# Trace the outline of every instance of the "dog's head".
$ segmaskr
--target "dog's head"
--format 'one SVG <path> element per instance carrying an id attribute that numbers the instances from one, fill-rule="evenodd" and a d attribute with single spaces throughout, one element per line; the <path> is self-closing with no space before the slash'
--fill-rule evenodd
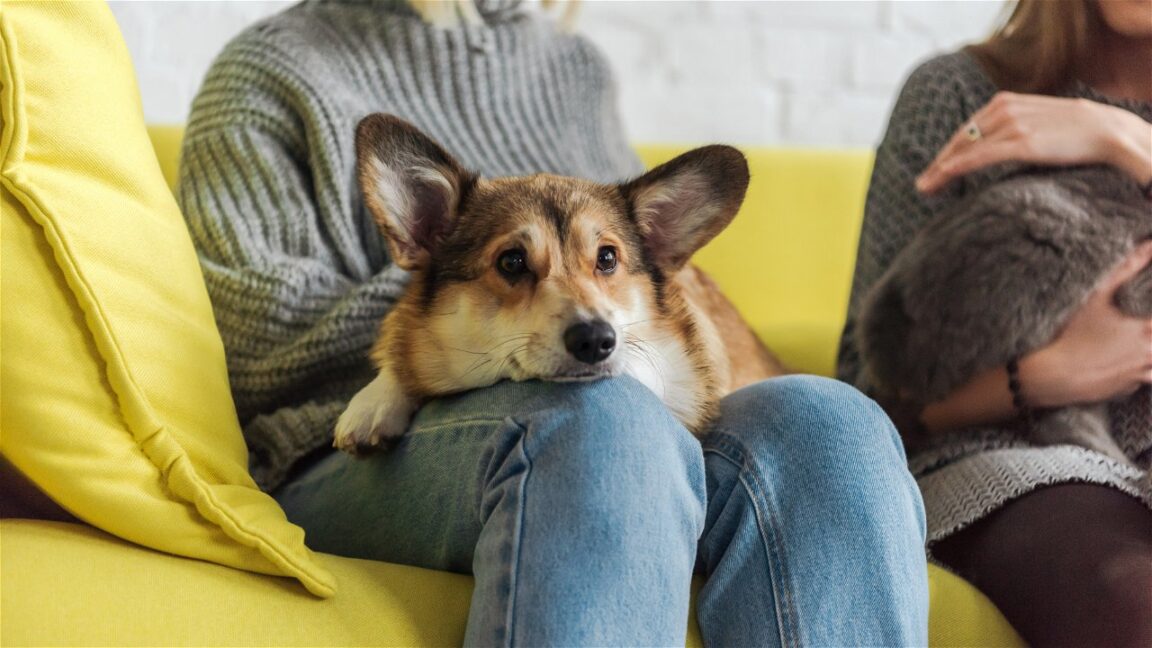
<path id="1" fill-rule="evenodd" d="M 360 182 L 367 206 L 385 234 L 394 263 L 413 272 L 410 297 L 416 303 L 423 346 L 419 362 L 434 365 L 438 389 L 479 386 L 504 379 L 584 380 L 622 373 L 640 374 L 661 341 L 656 334 L 678 324 L 666 320 L 684 317 L 668 305 L 669 281 L 688 261 L 694 252 L 720 232 L 736 214 L 748 185 L 748 169 L 742 154 L 728 146 L 711 146 L 693 150 L 626 184 L 610 185 L 545 174 L 488 180 L 464 169 L 452 156 L 413 126 L 394 117 L 376 113 L 359 123 L 356 139 Z"/>

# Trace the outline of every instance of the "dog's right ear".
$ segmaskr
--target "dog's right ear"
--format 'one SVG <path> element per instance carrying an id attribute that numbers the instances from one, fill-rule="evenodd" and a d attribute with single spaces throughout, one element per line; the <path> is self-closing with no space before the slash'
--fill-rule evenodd
<path id="1" fill-rule="evenodd" d="M 746 160 L 740 151 L 730 146 L 710 145 L 689 151 L 619 188 L 630 203 L 650 258 L 655 264 L 669 274 L 682 268 L 696 251 L 724 229 L 736 215 L 743 201 L 749 182 L 749 172 Z"/>
<path id="2" fill-rule="evenodd" d="M 462 196 L 476 180 L 476 175 L 468 172 L 445 150 L 411 124 L 394 116 L 378 113 L 362 119 L 355 132 L 359 182 L 367 206 L 387 238 L 393 261 L 406 270 L 426 269 L 432 253 L 453 228 Z"/>

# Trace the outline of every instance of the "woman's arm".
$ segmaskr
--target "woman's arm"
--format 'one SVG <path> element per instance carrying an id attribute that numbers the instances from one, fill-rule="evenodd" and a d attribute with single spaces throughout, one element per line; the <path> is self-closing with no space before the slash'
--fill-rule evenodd
<path id="1" fill-rule="evenodd" d="M 966 187 L 961 175 L 1004 159 L 994 157 L 1014 147 L 1039 151 L 1042 160 L 1085 163 L 1084 148 L 1093 141 L 1091 156 L 1125 170 L 1138 182 L 1147 182 L 1152 171 L 1152 126 L 1131 112 L 1088 101 L 1042 97 L 1041 103 L 988 89 L 987 97 L 998 97 L 979 110 L 965 102 L 978 98 L 983 87 L 955 69 L 956 83 L 942 83 L 938 77 L 946 68 L 930 62 L 913 74 L 903 90 L 878 153 L 869 194 L 848 319 L 840 357 L 840 377 L 864 388 L 852 330 L 859 302 L 916 230 L 928 221 L 942 203 L 958 199 Z M 1111 305 L 1112 290 L 1102 287 L 1051 344 L 1020 359 L 1020 378 L 1024 395 L 1035 408 L 1105 400 L 1135 389 L 1141 382 L 1148 382 L 1152 338 L 1147 321 L 1125 317 Z M 923 407 L 908 403 L 884 403 L 910 444 L 924 441 L 912 431 L 932 432 L 1008 421 L 1016 416 L 1005 368 L 1000 368 L 981 374 L 942 401 Z M 1040 116 L 1056 120 L 1055 130 L 1068 138 L 1018 139 L 989 151 L 966 144 L 988 144 L 999 127 L 1010 121 L 1017 135 L 1036 127 Z M 995 113 L 991 126 L 981 121 L 982 138 L 973 143 L 965 135 L 969 115 Z M 1149 261 L 1147 252 L 1136 252 L 1113 277 L 1129 277 Z"/>
<path id="2" fill-rule="evenodd" d="M 916 188 L 926 194 L 934 194 L 959 177 L 986 167 L 1009 161 L 1058 166 L 1104 163 L 1117 168 L 1143 187 L 1152 180 L 1152 125 L 1130 111 L 1085 99 L 1068 98 L 1000 92 L 959 127 L 928 167 L 916 180 Z"/>
<path id="3" fill-rule="evenodd" d="M 936 193 L 960 176 L 1006 160 L 1058 165 L 1109 163 L 1143 185 L 1152 180 L 1152 125 L 1129 111 L 1091 101 L 1000 92 L 956 131 L 915 184 L 924 195 Z M 1152 363 L 1152 325 L 1147 320 L 1123 316 L 1111 302 L 1117 288 L 1150 262 L 1149 245 L 1144 245 L 1133 253 L 1085 303 L 1051 344 L 1022 357 L 1019 362 L 1020 380 L 1025 397 L 1031 406 L 1041 408 L 1104 401 L 1133 391 L 1149 379 Z M 926 406 L 919 419 L 930 432 L 1004 422 L 1016 416 L 1005 368 L 998 368 L 979 375 L 945 399 Z M 967 132 L 974 121 L 981 135 L 974 141 Z"/>
<path id="4" fill-rule="evenodd" d="M 1019 379 L 1024 400 L 1035 409 L 1105 401 L 1133 392 L 1143 384 L 1152 383 L 1152 319 L 1126 316 L 1115 307 L 1114 298 L 1118 289 L 1152 262 L 1152 245 L 1152 241 L 1143 244 L 1118 265 L 1074 315 L 1050 344 L 1022 357 L 1019 362 Z M 924 408 L 919 421 L 930 432 L 1008 421 L 1016 415 L 1006 369 L 998 368 L 980 375 L 945 398 Z"/>
<path id="5" fill-rule="evenodd" d="M 361 274 L 351 260 L 366 266 L 377 235 L 373 224 L 360 222 L 360 216 L 339 192 L 351 170 L 310 163 L 307 149 L 239 119 L 207 129 L 192 129 L 183 149 L 179 195 L 198 253 L 228 361 L 229 376 L 238 416 L 252 456 L 250 470 L 262 488 L 274 488 L 297 458 L 315 448 L 328 445 L 334 424 L 349 397 L 372 377 L 373 369 L 366 354 L 377 335 L 381 320 L 404 286 L 405 274 L 384 264 Z M 329 151 L 325 157 L 339 161 L 339 152 Z"/>
<path id="6" fill-rule="evenodd" d="M 990 98 L 996 90 L 965 53 L 955 53 L 938 57 L 923 63 L 911 73 L 895 102 L 884 137 L 878 148 L 868 190 L 847 316 L 838 354 L 838 377 L 867 392 L 871 390 L 860 358 L 855 335 L 856 320 L 865 297 L 887 269 L 891 262 L 923 226 L 931 220 L 942 201 L 958 199 L 966 188 L 962 181 L 945 188 L 939 197 L 927 197 L 915 189 L 914 182 L 967 116 Z"/>
<path id="7" fill-rule="evenodd" d="M 274 489 L 294 462 L 309 451 L 330 445 L 333 426 L 346 401 L 375 373 L 366 353 L 379 332 L 380 321 L 405 285 L 406 275 L 391 268 L 377 227 L 363 210 L 356 190 L 353 145 L 354 121 L 342 112 L 339 94 L 331 91 L 329 59 L 297 44 L 288 11 L 273 24 L 255 27 L 229 44 L 210 69 L 192 108 L 182 150 L 178 198 L 195 244 L 225 350 L 235 407 L 249 448 L 251 472 L 263 489 Z"/>
<path id="8" fill-rule="evenodd" d="M 1116 108 L 1111 116 L 1115 119 L 1115 127 L 1111 129 L 1113 140 L 1108 147 L 1111 154 L 1107 162 L 1132 177 L 1144 188 L 1152 186 L 1152 125 L 1132 113 Z"/>

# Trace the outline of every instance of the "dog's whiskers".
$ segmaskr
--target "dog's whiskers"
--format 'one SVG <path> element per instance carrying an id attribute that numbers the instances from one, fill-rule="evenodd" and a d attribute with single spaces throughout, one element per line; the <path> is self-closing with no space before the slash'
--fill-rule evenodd
<path id="1" fill-rule="evenodd" d="M 625 348 L 630 354 L 644 362 L 651 367 L 654 377 L 659 381 L 661 386 L 666 385 L 666 379 L 660 363 L 657 361 L 658 353 L 654 347 L 646 340 L 633 335 L 625 335 Z"/>
<path id="2" fill-rule="evenodd" d="M 457 347 L 447 346 L 444 348 L 451 350 L 474 355 L 478 355 L 483 356 L 489 353 L 486 351 L 474 351 Z"/>
<path id="3" fill-rule="evenodd" d="M 488 355 L 502 346 L 513 342 L 517 342 L 526 339 L 532 338 L 535 334 L 531 333 L 524 333 L 510 336 L 502 341 L 497 343 L 490 348 L 484 351 L 476 351 L 457 347 L 447 346 L 445 348 L 451 350 L 474 355 Z"/>
<path id="4" fill-rule="evenodd" d="M 630 327 L 651 322 L 656 321 L 653 317 L 648 319 L 638 320 L 631 322 L 625 323 L 620 325 L 620 329 L 623 331 L 627 330 Z"/>
<path id="5" fill-rule="evenodd" d="M 492 362 L 494 358 L 485 356 L 485 357 L 480 359 L 475 362 L 463 373 L 458 377 L 462 379 L 478 369 Z"/>
<path id="6" fill-rule="evenodd" d="M 497 368 L 495 375 L 499 377 L 503 376 L 503 372 L 507 364 L 515 360 L 515 355 L 528 349 L 529 345 L 525 344 L 507 353 Z"/>

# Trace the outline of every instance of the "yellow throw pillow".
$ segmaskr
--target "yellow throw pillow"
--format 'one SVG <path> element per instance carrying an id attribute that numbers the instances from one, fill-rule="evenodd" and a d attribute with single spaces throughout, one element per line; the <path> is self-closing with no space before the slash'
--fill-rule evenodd
<path id="1" fill-rule="evenodd" d="M 2 227 L 0 325 L 3 360 L 0 364 L 0 454 L 63 507 L 94 526 L 149 547 L 257 572 L 297 577 L 314 595 L 331 596 L 334 581 L 303 544 L 303 531 L 289 523 L 275 501 L 258 489 L 247 472 L 247 454 L 231 399 L 223 350 L 197 260 L 182 217 L 165 182 L 147 135 L 131 61 L 112 14 L 103 2 L 6 2 L 0 5 L 0 223 Z"/>

